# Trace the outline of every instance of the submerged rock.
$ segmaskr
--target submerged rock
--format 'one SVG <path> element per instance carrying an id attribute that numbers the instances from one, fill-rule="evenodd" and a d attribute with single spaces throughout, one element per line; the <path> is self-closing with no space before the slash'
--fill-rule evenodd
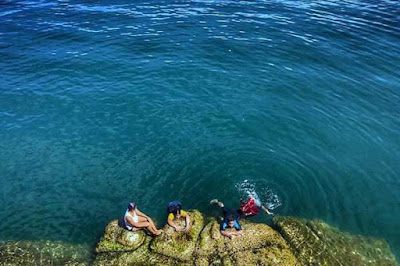
<path id="1" fill-rule="evenodd" d="M 29 265 L 57 265 L 80 266 L 88 265 L 91 257 L 90 252 L 88 247 L 77 245 L 73 245 L 62 242 L 54 241 L 12 241 L 0 243 L 0 265 L 4 266 Z"/>
<path id="2" fill-rule="evenodd" d="M 125 233 L 116 227 L 116 220 L 107 226 L 105 234 L 100 242 L 108 241 L 107 249 L 99 249 L 100 244 L 98 246 L 96 259 L 94 265 L 98 266 L 115 265 L 194 265 L 198 266 L 219 265 L 369 265 L 397 265 L 394 257 L 390 252 L 388 245 L 383 241 L 344 233 L 319 221 L 309 221 L 288 217 L 279 217 L 274 219 L 276 230 L 265 224 L 259 224 L 241 220 L 243 235 L 230 239 L 221 235 L 218 221 L 212 218 L 205 221 L 202 214 L 197 211 L 191 211 L 190 214 L 193 225 L 189 234 L 182 232 L 176 232 L 166 224 L 163 235 L 153 237 L 143 234 L 145 240 L 135 242 L 135 244 L 120 244 L 118 240 Z M 126 250 L 121 249 L 119 245 L 125 246 Z M 111 243 L 117 245 L 114 249 Z"/>
<path id="3" fill-rule="evenodd" d="M 284 237 L 289 244 L 301 265 L 393 265 L 397 265 L 394 255 L 390 251 L 388 244 L 382 240 L 346 233 L 323 222 L 315 220 L 310 221 L 289 217 L 275 217 L 274 221 L 278 230 Z"/>

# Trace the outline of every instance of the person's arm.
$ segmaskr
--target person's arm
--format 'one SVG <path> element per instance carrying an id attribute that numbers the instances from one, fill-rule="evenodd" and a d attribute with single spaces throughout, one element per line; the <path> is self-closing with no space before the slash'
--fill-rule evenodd
<path id="1" fill-rule="evenodd" d="M 234 235 L 235 235 L 239 236 L 242 235 L 242 231 L 243 232 L 241 227 L 238 221 L 236 219 L 234 225 L 234 226 L 236 230 L 236 231 L 231 233 Z"/>
<path id="2" fill-rule="evenodd" d="M 175 231 L 179 232 L 180 230 L 181 232 L 181 228 L 173 222 L 173 218 L 172 220 L 169 214 L 167 221 L 168 224 L 175 229 Z"/>
<path id="3" fill-rule="evenodd" d="M 186 214 L 186 232 L 189 232 L 191 227 L 190 222 L 190 218 L 189 214 Z"/>
<path id="4" fill-rule="evenodd" d="M 227 225 L 226 222 L 223 222 L 220 227 L 220 231 L 222 235 L 231 239 L 233 238 L 233 235 L 229 232 L 225 231 Z"/>
<path id="5" fill-rule="evenodd" d="M 181 228 L 175 224 L 172 220 L 168 219 L 167 222 L 170 226 L 174 228 L 177 232 L 181 230 Z"/>
<path id="6" fill-rule="evenodd" d="M 265 206 L 262 206 L 262 209 L 269 215 L 275 215 L 273 213 L 268 210 Z"/>
<path id="7" fill-rule="evenodd" d="M 235 232 L 233 232 L 230 234 L 237 235 L 239 235 L 237 236 L 242 235 L 243 231 L 244 230 L 239 230 Z"/>
<path id="8" fill-rule="evenodd" d="M 232 233 L 228 232 L 224 230 L 222 230 L 220 231 L 223 236 L 227 237 L 232 239 Z"/>

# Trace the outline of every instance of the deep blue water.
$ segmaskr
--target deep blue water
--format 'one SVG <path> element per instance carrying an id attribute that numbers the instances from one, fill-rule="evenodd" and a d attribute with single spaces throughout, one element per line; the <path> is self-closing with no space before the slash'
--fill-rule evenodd
<path id="1" fill-rule="evenodd" d="M 400 4 L 396 1 L 300 1 L 280 0 L 258 1 L 87 1 L 4 1 L 0 2 L 0 207 L 0 240 L 21 239 L 52 239 L 93 244 L 97 241 L 108 221 L 123 214 L 128 201 L 136 201 L 140 209 L 155 218 L 162 227 L 167 201 L 180 199 L 186 208 L 197 208 L 209 215 L 219 213 L 207 203 L 215 197 L 234 207 L 250 190 L 277 214 L 322 219 L 346 231 L 386 239 L 399 257 L 400 248 Z M 254 220 L 267 222 L 271 219 L 262 213 Z"/>

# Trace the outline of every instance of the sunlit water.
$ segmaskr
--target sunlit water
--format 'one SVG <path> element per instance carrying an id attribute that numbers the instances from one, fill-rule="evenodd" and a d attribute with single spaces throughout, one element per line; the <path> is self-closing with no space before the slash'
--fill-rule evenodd
<path id="1" fill-rule="evenodd" d="M 235 208 L 240 198 L 252 193 L 277 214 L 322 219 L 346 231 L 385 238 L 399 257 L 400 242 L 400 4 L 396 1 L 199 1 L 33 1 L 0 1 L 0 66 L 1 72 L 0 119 L 0 239 L 53 239 L 94 245 L 108 221 L 122 215 L 129 201 L 136 201 L 140 209 L 157 219 L 159 227 L 164 223 L 166 202 L 180 199 L 186 208 L 197 208 L 209 215 L 219 214 L 209 203 L 209 199 L 216 198 Z M 269 222 L 270 218 L 263 214 L 253 220 Z"/>

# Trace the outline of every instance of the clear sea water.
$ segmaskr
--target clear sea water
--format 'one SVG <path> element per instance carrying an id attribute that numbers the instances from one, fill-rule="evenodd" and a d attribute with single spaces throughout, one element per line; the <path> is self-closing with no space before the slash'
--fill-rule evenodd
<path id="1" fill-rule="evenodd" d="M 337 1 L 254 0 L 242 1 L 221 0 L 119 1 L 80 1 L 76 0 L 50 1 L 21 1 L 1 0 L 0 5 L 0 220 L 0 240 L 50 239 L 95 245 L 108 221 L 122 215 L 129 201 L 136 201 L 140 209 L 156 219 L 160 227 L 164 223 L 166 202 L 181 199 L 185 208 L 197 208 L 210 216 L 219 212 L 208 204 L 215 197 L 235 208 L 240 198 L 252 193 L 277 214 L 321 219 L 343 230 L 386 239 L 395 253 L 400 256 L 400 2 L 387 0 Z M 270 217 L 261 213 L 254 221 L 270 222 Z"/>

